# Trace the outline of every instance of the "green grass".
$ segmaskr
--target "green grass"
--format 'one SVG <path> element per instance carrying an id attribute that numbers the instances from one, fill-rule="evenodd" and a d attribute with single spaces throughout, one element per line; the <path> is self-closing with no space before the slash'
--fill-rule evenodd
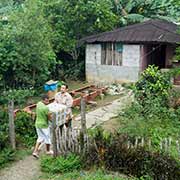
<path id="1" fill-rule="evenodd" d="M 41 180 L 138 180 L 135 178 L 131 178 L 124 175 L 119 174 L 115 173 L 110 173 L 102 171 L 104 170 L 99 169 L 98 170 L 84 171 L 75 171 L 62 174 L 55 175 L 53 174 L 44 174 L 38 179 Z"/>
<path id="2" fill-rule="evenodd" d="M 20 149 L 16 151 L 15 154 L 15 160 L 21 160 L 28 156 L 29 155 L 31 155 L 32 151 L 31 149 Z"/>
<path id="3" fill-rule="evenodd" d="M 123 96 L 121 95 L 110 95 L 106 94 L 102 100 L 100 97 L 101 96 L 97 96 L 94 100 L 96 103 L 97 101 L 97 105 L 95 106 L 88 104 L 86 104 L 86 110 L 87 112 L 92 111 L 98 108 L 106 105 L 119 98 Z M 74 116 L 76 116 L 80 114 L 80 108 L 78 107 L 73 107 L 72 110 Z"/>
<path id="4" fill-rule="evenodd" d="M 67 80 L 66 84 L 69 86 L 69 91 L 77 89 L 85 86 L 89 85 L 91 84 L 86 81 L 73 81 Z"/>

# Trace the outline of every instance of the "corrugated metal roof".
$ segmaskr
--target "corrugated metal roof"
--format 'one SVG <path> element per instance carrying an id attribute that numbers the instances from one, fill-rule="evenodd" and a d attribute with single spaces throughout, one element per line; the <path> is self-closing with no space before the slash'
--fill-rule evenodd
<path id="1" fill-rule="evenodd" d="M 131 25 L 124 27 L 111 31 L 98 34 L 86 37 L 82 39 L 81 38 L 81 42 L 90 43 L 110 42 L 114 42 L 135 43 L 170 43 L 174 44 L 180 42 L 180 34 L 177 33 L 178 26 L 174 23 L 162 20 L 150 20 L 142 23 Z"/>

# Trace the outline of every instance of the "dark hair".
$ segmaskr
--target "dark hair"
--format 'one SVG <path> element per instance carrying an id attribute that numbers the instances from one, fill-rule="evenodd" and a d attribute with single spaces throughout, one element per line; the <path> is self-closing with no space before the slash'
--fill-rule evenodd
<path id="1" fill-rule="evenodd" d="M 44 94 L 41 96 L 42 100 L 49 99 L 48 95 Z"/>
<path id="2" fill-rule="evenodd" d="M 63 84 L 61 85 L 66 87 L 66 89 L 68 89 L 68 85 L 67 84 Z"/>

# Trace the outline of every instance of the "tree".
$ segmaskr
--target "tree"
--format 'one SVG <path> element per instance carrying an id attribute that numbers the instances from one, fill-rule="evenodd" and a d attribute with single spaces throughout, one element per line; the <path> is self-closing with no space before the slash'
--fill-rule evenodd
<path id="1" fill-rule="evenodd" d="M 25 3 L 19 10 L 12 13 L 8 16 L 8 24 L 2 25 L 0 27 L 1 34 L 0 41 L 0 78 L 1 86 L 15 88 L 25 86 L 33 86 L 44 83 L 45 80 L 47 80 L 56 63 L 55 56 L 52 47 L 51 43 L 51 39 L 52 31 L 43 15 L 42 4 L 32 0 Z"/>
<path id="2" fill-rule="evenodd" d="M 180 18 L 180 7 L 177 0 L 135 0 L 137 1 L 131 0 L 112 0 L 114 3 L 114 12 L 119 15 L 120 19 L 119 20 L 119 24 L 121 25 L 125 25 L 129 24 L 143 21 L 147 19 L 157 18 L 160 19 L 164 19 L 169 21 L 173 21 L 177 22 L 180 21 L 179 16 Z"/>
<path id="3" fill-rule="evenodd" d="M 62 50 L 68 53 L 72 56 L 74 60 L 78 60 L 79 50 L 77 48 L 77 44 L 78 40 L 87 35 L 105 31 L 113 29 L 117 25 L 118 19 L 116 15 L 112 11 L 112 2 L 109 0 L 74 0 L 76 1 L 68 0 L 46 0 L 45 3 L 46 14 L 49 21 L 54 32 L 54 39 L 53 41 L 56 52 Z"/>

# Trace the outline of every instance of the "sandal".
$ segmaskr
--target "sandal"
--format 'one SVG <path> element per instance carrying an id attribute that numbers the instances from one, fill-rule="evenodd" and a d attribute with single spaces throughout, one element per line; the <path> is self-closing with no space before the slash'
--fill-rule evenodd
<path id="1" fill-rule="evenodd" d="M 32 157 L 36 157 L 34 158 L 39 159 L 39 155 L 38 154 L 34 152 L 32 155 L 34 156 Z"/>

